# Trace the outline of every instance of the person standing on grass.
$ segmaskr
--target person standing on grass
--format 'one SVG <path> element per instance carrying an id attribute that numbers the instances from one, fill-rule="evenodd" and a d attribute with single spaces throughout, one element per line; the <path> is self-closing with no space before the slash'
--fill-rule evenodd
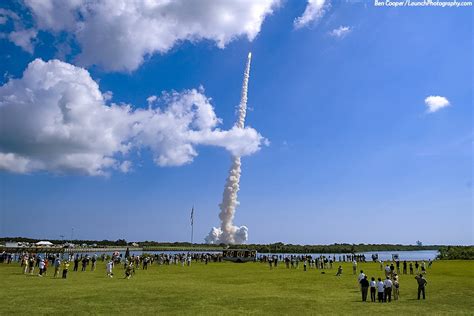
<path id="1" fill-rule="evenodd" d="M 79 255 L 76 255 L 75 259 L 74 260 L 74 266 L 73 271 L 78 271 L 79 259 Z"/>
<path id="2" fill-rule="evenodd" d="M 94 254 L 91 259 L 92 264 L 91 265 L 91 271 L 95 271 L 97 259 L 97 255 L 95 254 Z"/>
<path id="3" fill-rule="evenodd" d="M 114 264 L 112 260 L 111 260 L 107 263 L 106 268 L 107 276 L 111 278 L 113 277 L 113 266 Z"/>
<path id="4" fill-rule="evenodd" d="M 357 274 L 356 273 L 357 267 L 357 261 L 354 259 L 352 264 L 353 268 L 353 275 Z"/>
<path id="5" fill-rule="evenodd" d="M 403 274 L 407 274 L 407 264 L 406 259 L 403 263 Z"/>
<path id="6" fill-rule="evenodd" d="M 44 267 L 43 272 L 44 276 L 46 276 L 48 267 L 49 265 L 49 261 L 46 257 L 44 260 Z"/>
<path id="7" fill-rule="evenodd" d="M 414 273 L 413 267 L 413 263 L 411 262 L 410 261 L 409 267 L 410 271 L 410 275 L 413 275 Z"/>
<path id="8" fill-rule="evenodd" d="M 419 274 L 421 275 L 415 277 L 416 281 L 417 279 L 418 287 L 418 293 L 417 297 L 419 301 L 420 299 L 420 295 L 422 292 L 423 296 L 423 299 L 425 299 L 425 287 L 427 283 L 427 281 L 424 277 L 423 274 Z"/>
<path id="9" fill-rule="evenodd" d="M 70 264 L 67 260 L 63 262 L 63 265 L 62 278 L 65 279 L 67 278 L 68 269 Z"/>
<path id="10" fill-rule="evenodd" d="M 369 280 L 368 282 L 367 277 L 368 276 L 364 275 L 363 279 L 359 282 L 361 286 L 362 297 L 362 301 L 366 302 L 367 301 L 367 297 L 369 285 Z"/>
<path id="11" fill-rule="evenodd" d="M 358 277 L 358 281 L 359 285 L 362 279 L 363 280 L 366 275 L 364 274 L 363 270 L 360 270 L 360 273 Z"/>
<path id="12" fill-rule="evenodd" d="M 82 267 L 81 271 L 83 272 L 87 270 L 86 269 L 88 261 L 87 256 L 85 256 L 84 258 L 83 256 L 82 263 Z"/>
<path id="13" fill-rule="evenodd" d="M 133 263 L 131 262 L 132 263 L 128 264 L 125 270 L 125 278 L 129 280 L 132 275 L 133 267 Z"/>
<path id="14" fill-rule="evenodd" d="M 32 276 L 34 272 L 35 263 L 35 259 L 33 255 L 32 255 L 29 260 L 29 272 Z"/>
<path id="15" fill-rule="evenodd" d="M 341 265 L 339 265 L 336 276 L 341 276 L 342 274 L 343 270 Z"/>
<path id="16" fill-rule="evenodd" d="M 390 273 L 391 275 L 391 270 L 389 265 L 388 263 L 385 267 L 385 276 L 388 277 L 389 277 Z"/>
<path id="17" fill-rule="evenodd" d="M 43 259 L 41 259 L 39 263 L 39 272 L 38 276 L 42 277 L 44 272 L 45 267 L 45 263 Z"/>
<path id="18" fill-rule="evenodd" d="M 399 279 L 397 274 L 395 273 L 393 277 L 393 290 L 394 300 L 398 300 L 399 296 Z"/>
<path id="19" fill-rule="evenodd" d="M 416 272 L 418 275 L 419 271 L 419 265 L 418 261 L 415 261 L 415 266 Z"/>
<path id="20" fill-rule="evenodd" d="M 371 302 L 375 302 L 376 300 L 376 282 L 374 277 L 372 277 L 370 283 L 369 282 L 370 290 Z"/>
<path id="21" fill-rule="evenodd" d="M 59 272 L 61 264 L 61 262 L 59 256 L 60 255 L 57 255 L 54 261 L 54 266 L 55 270 L 54 275 L 55 279 L 58 275 L 59 277 Z"/>
<path id="22" fill-rule="evenodd" d="M 23 273 L 26 274 L 28 273 L 29 262 L 29 258 L 28 255 L 25 255 L 23 259 L 23 264 L 24 266 Z"/>
<path id="23" fill-rule="evenodd" d="M 378 278 L 377 286 L 378 294 L 378 301 L 379 303 L 384 302 L 384 284 L 381 279 L 382 278 Z"/>
<path id="24" fill-rule="evenodd" d="M 392 289 L 393 283 L 390 279 L 390 277 L 387 277 L 383 284 L 384 284 L 384 301 L 387 302 L 391 302 Z"/>

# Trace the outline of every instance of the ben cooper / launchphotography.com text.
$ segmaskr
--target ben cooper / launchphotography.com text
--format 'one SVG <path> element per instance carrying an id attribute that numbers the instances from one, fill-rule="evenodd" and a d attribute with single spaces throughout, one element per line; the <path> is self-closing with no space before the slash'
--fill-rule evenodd
<path id="1" fill-rule="evenodd" d="M 377 7 L 444 7 L 472 7 L 472 1 L 459 1 L 455 0 L 449 1 L 424 0 L 419 0 L 415 1 L 411 0 L 398 1 L 382 0 L 374 0 L 374 6 Z"/>

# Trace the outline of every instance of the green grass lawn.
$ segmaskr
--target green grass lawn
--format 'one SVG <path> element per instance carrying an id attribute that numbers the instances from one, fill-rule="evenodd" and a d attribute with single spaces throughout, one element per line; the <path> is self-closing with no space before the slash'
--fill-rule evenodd
<path id="1" fill-rule="evenodd" d="M 46 277 L 24 276 L 18 264 L 0 264 L 0 295 L 1 301 L 0 314 L 10 315 L 15 314 L 125 314 L 134 315 L 163 313 L 170 314 L 258 314 L 288 315 L 309 314 L 348 314 L 367 313 L 408 315 L 419 314 L 474 315 L 474 261 L 445 261 L 435 262 L 426 277 L 428 281 L 426 300 L 417 301 L 416 296 L 417 285 L 413 275 L 402 275 L 400 279 L 400 301 L 385 304 L 362 302 L 357 283 L 350 264 L 343 264 L 344 274 L 340 277 L 335 277 L 336 269 L 326 270 L 326 274 L 321 274 L 321 270 L 311 269 L 304 273 L 301 264 L 299 269 L 287 269 L 280 263 L 277 269 L 270 270 L 267 264 L 253 263 L 238 264 L 230 263 L 213 263 L 206 265 L 196 262 L 190 267 L 153 265 L 146 271 L 138 270 L 132 279 L 124 279 L 122 266 L 114 268 L 115 278 L 105 277 L 105 264 L 99 261 L 97 271 L 77 272 L 69 271 L 68 279 L 53 279 L 51 267 Z M 384 276 L 377 263 L 358 264 L 369 277 Z"/>

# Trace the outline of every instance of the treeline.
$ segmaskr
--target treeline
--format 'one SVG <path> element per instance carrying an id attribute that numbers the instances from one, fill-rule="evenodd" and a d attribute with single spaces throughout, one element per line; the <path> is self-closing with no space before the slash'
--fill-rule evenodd
<path id="1" fill-rule="evenodd" d="M 438 250 L 444 246 L 437 245 L 428 245 L 430 246 L 416 245 L 386 244 L 350 244 L 346 243 L 326 245 L 303 245 L 285 244 L 281 242 L 269 244 L 253 244 L 237 245 L 215 244 L 200 244 L 185 242 L 165 242 L 144 241 L 137 242 L 140 247 L 147 248 L 173 249 L 177 248 L 184 249 L 213 249 L 220 250 L 224 248 L 245 249 L 249 249 L 256 250 L 261 253 L 356 253 L 374 251 L 403 251 L 426 250 Z M 105 240 L 74 240 L 69 242 L 78 245 L 97 245 L 98 247 L 111 246 L 132 246 L 133 242 L 128 242 L 122 238 L 115 241 Z M 19 237 L 6 237 L 0 238 L 0 242 L 12 241 L 34 243 L 41 241 L 37 239 Z M 48 240 L 54 244 L 64 244 L 65 240 Z"/>
<path id="2" fill-rule="evenodd" d="M 447 246 L 445 247 L 440 247 L 439 252 L 438 259 L 445 260 L 474 260 L 474 246 Z"/>
<path id="3" fill-rule="evenodd" d="M 20 237 L 0 237 L 0 243 L 10 242 L 10 241 L 26 243 L 36 243 L 42 240 L 46 240 L 49 241 L 55 245 L 61 245 L 68 242 L 78 245 L 86 244 L 89 245 L 95 244 L 98 246 L 127 246 L 133 244 L 128 242 L 124 239 L 119 239 L 115 241 L 107 240 L 72 240 L 43 239 L 39 239 Z"/>
<path id="4" fill-rule="evenodd" d="M 258 244 L 236 245 L 231 246 L 232 248 L 243 249 L 249 248 L 250 249 L 254 249 L 261 253 L 329 253 L 327 254 L 336 253 L 356 253 L 374 251 L 402 251 L 425 250 L 437 250 L 441 247 L 437 245 L 424 246 L 420 245 L 383 244 L 349 244 L 345 243 L 341 244 L 323 245 L 300 245 L 286 244 L 279 242 L 281 243 L 267 244 Z"/>

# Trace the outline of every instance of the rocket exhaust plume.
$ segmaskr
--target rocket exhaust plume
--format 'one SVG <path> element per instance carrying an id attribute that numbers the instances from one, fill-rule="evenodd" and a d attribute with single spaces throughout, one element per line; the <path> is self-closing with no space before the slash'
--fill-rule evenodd
<path id="1" fill-rule="evenodd" d="M 241 173 L 241 160 L 240 156 L 233 156 L 231 165 L 224 189 L 222 202 L 219 204 L 220 212 L 219 217 L 221 221 L 221 224 L 219 228 L 213 227 L 208 235 L 205 239 L 206 243 L 242 244 L 246 242 L 248 238 L 248 228 L 245 226 L 238 227 L 233 224 L 236 208 L 239 203 L 237 199 L 237 194 L 239 190 L 239 184 Z M 251 53 L 249 53 L 244 74 L 241 96 L 241 100 L 238 109 L 238 117 L 234 127 L 240 128 L 244 128 L 247 108 L 247 97 L 251 58 Z"/>

